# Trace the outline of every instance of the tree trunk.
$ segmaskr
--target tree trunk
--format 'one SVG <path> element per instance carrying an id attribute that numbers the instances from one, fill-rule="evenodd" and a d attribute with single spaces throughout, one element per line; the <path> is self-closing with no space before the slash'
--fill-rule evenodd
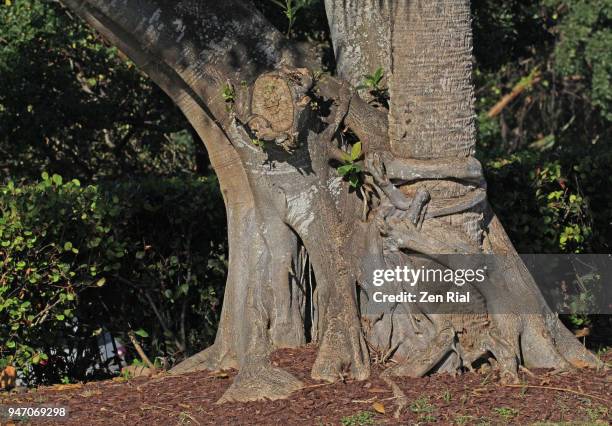
<path id="1" fill-rule="evenodd" d="M 269 353 L 276 348 L 303 345 L 309 337 L 320 345 L 311 376 L 332 381 L 347 375 L 364 380 L 370 373 L 371 354 L 381 353 L 399 362 L 390 374 L 421 375 L 438 370 L 458 370 L 492 354 L 505 374 L 515 378 L 519 364 L 559 368 L 599 364 L 597 360 L 579 344 L 550 311 L 500 225 L 486 205 L 485 185 L 479 163 L 473 158 L 474 123 L 469 2 L 456 0 L 419 1 L 325 0 L 340 80 L 327 75 L 317 79 L 305 68 L 313 64 L 244 0 L 208 1 L 184 0 L 171 7 L 160 1 L 63 0 L 65 4 L 133 59 L 179 106 L 205 144 L 223 192 L 228 218 L 230 261 L 221 321 L 214 345 L 177 365 L 172 371 L 179 373 L 200 369 L 240 368 L 239 375 L 221 400 L 247 400 L 284 397 L 302 386 L 300 381 L 270 364 Z M 409 266 L 450 253 L 502 255 L 506 274 L 490 288 L 474 288 L 484 309 L 475 313 L 440 315 L 417 308 L 398 315 L 406 307 L 395 306 L 384 312 L 370 312 L 373 270 Z M 346 125 L 363 141 L 364 155 L 356 191 L 335 170 L 347 155 L 337 133 Z M 386 71 L 391 94 L 389 111 L 371 106 L 349 87 L 380 66 Z M 312 265 L 315 281 L 311 281 L 304 265 Z M 331 104 L 329 114 L 320 106 Z"/>

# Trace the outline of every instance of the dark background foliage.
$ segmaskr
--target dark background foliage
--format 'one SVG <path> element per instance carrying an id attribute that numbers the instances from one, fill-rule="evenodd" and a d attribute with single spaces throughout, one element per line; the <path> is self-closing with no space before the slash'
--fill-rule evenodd
<path id="1" fill-rule="evenodd" d="M 0 364 L 16 364 L 29 383 L 79 380 L 112 374 L 108 366 L 115 360 L 101 361 L 97 341 L 108 332 L 128 347 L 128 363 L 137 357 L 126 335 L 134 330 L 149 355 L 172 362 L 212 343 L 221 305 L 227 254 L 224 207 L 202 144 L 194 141 L 192 129 L 169 99 L 127 60 L 54 1 L 1 0 L 0 7 Z M 610 253 L 612 211 L 610 124 L 612 117 L 610 74 L 612 66 L 612 0 L 572 0 L 505 1 L 473 0 L 477 102 L 479 128 L 478 155 L 486 168 L 490 199 L 520 253 Z M 279 29 L 295 40 L 312 42 L 321 50 L 325 71 L 334 72 L 323 6 L 320 0 L 256 0 L 258 6 Z M 605 330 L 609 319 L 576 315 L 566 319 L 570 325 Z M 515 91 L 520 92 L 491 118 L 488 113 L 502 98 Z"/>

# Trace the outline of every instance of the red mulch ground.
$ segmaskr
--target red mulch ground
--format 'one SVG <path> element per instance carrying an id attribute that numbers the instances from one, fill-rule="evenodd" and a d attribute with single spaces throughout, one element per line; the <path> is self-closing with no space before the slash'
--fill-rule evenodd
<path id="1" fill-rule="evenodd" d="M 496 374 L 470 373 L 456 377 L 441 374 L 418 379 L 406 378 L 397 381 L 410 400 L 400 420 L 393 419 L 394 403 L 390 389 L 377 376 L 380 370 L 376 370 L 369 381 L 361 382 L 349 381 L 345 383 L 322 384 L 309 379 L 309 371 L 316 354 L 316 347 L 307 347 L 302 349 L 277 351 L 273 358 L 274 362 L 302 379 L 308 387 L 287 400 L 240 403 L 214 404 L 230 384 L 236 372 L 231 370 L 224 374 L 201 372 L 178 376 L 165 375 L 152 378 L 137 378 L 126 381 L 113 380 L 66 386 L 43 387 L 23 393 L 0 394 L 0 404 L 25 405 L 60 404 L 69 408 L 69 419 L 56 424 L 85 426 L 94 425 L 227 425 L 281 424 L 332 425 L 427 424 L 531 424 L 539 422 L 573 424 L 609 424 L 612 419 L 612 373 L 589 371 L 546 376 L 546 370 L 535 370 L 536 377 L 520 374 L 525 385 L 546 387 L 542 388 L 514 388 L 501 386 Z M 386 414 L 376 412 L 373 403 L 383 404 Z M 603 357 L 609 364 L 612 359 L 611 352 Z"/>

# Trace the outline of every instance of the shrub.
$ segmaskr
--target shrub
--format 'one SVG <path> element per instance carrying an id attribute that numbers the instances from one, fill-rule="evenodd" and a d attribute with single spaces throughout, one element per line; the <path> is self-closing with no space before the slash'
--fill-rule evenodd
<path id="1" fill-rule="evenodd" d="M 224 214 L 215 180 L 206 178 L 154 179 L 84 187 L 77 181 L 64 182 L 60 176 L 43 174 L 43 179 L 36 184 L 20 186 L 10 182 L 0 188 L 0 363 L 17 365 L 27 381 L 52 382 L 108 373 L 107 365 L 99 364 L 99 351 L 95 337 L 105 330 L 121 337 L 131 329 L 147 329 L 149 337 L 143 343 L 153 356 L 184 356 L 194 343 L 207 344 L 214 334 L 220 295 L 225 272 L 225 243 Z"/>

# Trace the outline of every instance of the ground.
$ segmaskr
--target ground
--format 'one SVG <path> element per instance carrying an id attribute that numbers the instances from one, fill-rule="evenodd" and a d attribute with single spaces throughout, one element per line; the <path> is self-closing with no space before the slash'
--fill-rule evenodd
<path id="1" fill-rule="evenodd" d="M 32 405 L 54 403 L 69 407 L 69 418 L 61 425 L 113 425 L 117 424 L 140 425 L 243 425 L 266 424 L 346 425 L 443 424 L 580 424 L 609 424 L 612 420 L 612 372 L 587 370 L 551 375 L 545 370 L 533 370 L 534 376 L 521 372 L 522 386 L 508 387 L 501 384 L 495 372 L 467 373 L 459 377 L 442 374 L 416 379 L 408 378 L 396 381 L 411 401 L 398 422 L 393 416 L 394 404 L 391 390 L 378 376 L 380 368 L 375 369 L 371 379 L 363 382 L 349 381 L 329 384 L 314 381 L 308 377 L 316 354 L 316 347 L 275 351 L 273 362 L 306 382 L 306 388 L 286 400 L 245 403 L 215 404 L 230 384 L 235 371 L 212 373 L 206 371 L 175 376 L 161 375 L 151 378 L 116 379 L 91 383 L 42 387 L 19 393 L 15 392 L 0 394 L 0 405 Z M 601 356 L 609 366 L 612 362 L 612 350 Z M 39 422 L 34 424 L 54 424 Z"/>

